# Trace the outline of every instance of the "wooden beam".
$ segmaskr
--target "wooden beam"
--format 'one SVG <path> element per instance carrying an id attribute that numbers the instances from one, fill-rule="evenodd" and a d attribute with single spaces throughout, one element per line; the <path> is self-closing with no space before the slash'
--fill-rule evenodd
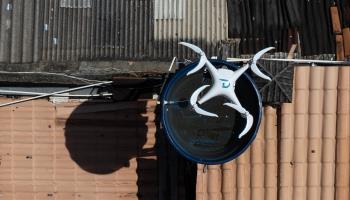
<path id="1" fill-rule="evenodd" d="M 292 44 L 288 53 L 287 59 L 292 59 L 294 57 L 294 53 L 297 47 L 297 44 Z"/>
<path id="2" fill-rule="evenodd" d="M 332 21 L 333 33 L 337 34 L 341 34 L 342 32 L 340 20 L 339 16 L 338 7 L 336 6 L 332 6 L 330 7 L 331 17 Z"/>
<path id="3" fill-rule="evenodd" d="M 345 56 L 344 55 L 344 47 L 343 36 L 341 35 L 336 35 L 336 59 L 339 60 L 344 60 Z"/>
<path id="4" fill-rule="evenodd" d="M 344 51 L 344 55 L 345 57 L 349 57 L 350 55 L 350 28 L 344 28 L 343 31 L 343 35 Z"/>

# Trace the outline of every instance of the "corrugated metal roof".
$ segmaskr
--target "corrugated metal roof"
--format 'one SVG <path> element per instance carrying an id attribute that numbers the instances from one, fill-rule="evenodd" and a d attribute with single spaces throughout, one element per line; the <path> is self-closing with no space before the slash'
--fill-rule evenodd
<path id="1" fill-rule="evenodd" d="M 99 1 L 95 0 L 88 1 L 76 0 L 46 0 L 32 1 L 18 0 L 14 1 L 8 0 L 2 0 L 0 18 L 0 62 L 7 63 L 26 63 L 44 61 L 107 60 L 119 59 L 147 60 L 168 60 L 175 56 L 182 58 L 191 58 L 195 55 L 183 47 L 179 47 L 178 42 L 183 40 L 193 42 L 205 49 L 209 56 L 218 55 L 224 50 L 230 53 L 226 56 L 236 56 L 238 42 L 232 41 L 221 41 L 227 39 L 227 6 L 224 0 L 217 1 L 211 0 L 204 3 L 198 0 L 184 1 L 177 1 L 176 5 L 180 8 L 175 12 L 165 13 L 164 6 L 173 6 L 168 1 L 155 9 L 154 0 L 122 0 L 118 1 L 108 0 Z"/>
<path id="2" fill-rule="evenodd" d="M 89 0 L 60 0 L 60 7 L 75 8 L 91 8 L 91 2 L 93 1 Z"/>
<path id="3" fill-rule="evenodd" d="M 156 51 L 157 54 L 163 57 L 170 57 L 173 55 L 177 55 L 184 58 L 189 58 L 193 57 L 192 52 L 187 49 L 184 49 L 178 45 L 178 41 L 188 41 L 199 46 L 210 56 L 217 56 L 221 54 L 225 51 L 225 56 L 237 56 L 239 41 L 234 40 L 228 41 L 227 6 L 226 0 L 208 0 L 204 1 L 198 0 L 192 0 L 190 1 L 184 1 L 181 5 L 183 9 L 183 18 L 179 19 L 156 19 L 154 23 L 154 35 Z M 164 6 L 154 8 L 159 10 L 154 13 L 162 13 Z"/>
<path id="4" fill-rule="evenodd" d="M 330 14 L 330 6 L 337 4 L 346 12 L 348 5 L 341 2 L 347 2 L 342 0 L 334 1 L 255 1 L 227 0 L 228 8 L 228 26 L 230 38 L 241 38 L 240 49 L 242 54 L 253 53 L 267 46 L 272 46 L 276 47 L 277 51 L 287 52 L 292 44 L 298 43 L 299 38 L 300 40 L 301 54 L 306 55 L 335 54 L 335 47 L 334 36 L 331 29 L 332 26 Z"/>
<path id="5" fill-rule="evenodd" d="M 183 17 L 183 13 L 185 8 L 184 5 L 183 0 L 155 0 L 154 3 L 154 18 L 157 19 L 182 19 Z"/>
<path id="6" fill-rule="evenodd" d="M 236 199 L 296 199 L 306 199 L 310 200 L 317 199 L 349 199 L 350 186 L 349 181 L 350 165 L 350 151 L 349 147 L 350 139 L 349 119 L 350 113 L 350 70 L 347 66 L 342 68 L 332 67 L 304 67 L 300 66 L 295 68 L 294 94 L 294 100 L 292 104 L 283 104 L 280 111 L 269 107 L 265 107 L 264 117 L 257 137 L 250 148 L 238 159 L 221 166 L 213 166 L 209 167 L 208 173 L 203 173 L 202 165 L 198 167 L 197 187 L 197 199 L 223 199 L 227 200 Z M 277 124 L 281 126 L 277 130 Z"/>
<path id="7" fill-rule="evenodd" d="M 56 1 L 44 2 L 45 6 L 41 9 L 45 16 L 40 19 L 41 27 L 48 27 L 43 30 L 42 43 L 42 60 L 82 60 L 116 58 L 130 58 L 139 59 L 150 56 L 149 54 L 150 48 L 149 43 L 152 39 L 153 6 L 152 1 L 140 1 L 142 0 L 130 1 L 125 0 L 119 1 L 113 1 L 109 0 L 103 1 L 92 0 L 91 8 L 87 9 L 78 9 L 60 8 Z"/>
<path id="8" fill-rule="evenodd" d="M 197 0 L 193 0 L 191 1 L 185 1 L 180 9 L 183 9 L 184 16 L 183 18 L 170 20 L 171 19 L 165 19 L 161 20 L 156 18 L 155 23 L 155 36 L 154 36 L 156 40 L 166 40 L 170 39 L 179 40 L 185 40 L 189 39 L 202 40 L 209 42 L 214 42 L 227 39 L 228 35 L 227 20 L 227 6 L 225 0 L 209 0 L 205 1 Z M 161 6 L 155 8 L 159 10 L 154 12 L 158 13 L 162 13 L 165 8 Z"/>
<path id="9" fill-rule="evenodd" d="M 78 199 L 135 199 L 139 198 L 148 199 L 156 199 L 158 194 L 157 159 L 154 146 L 156 128 L 154 122 L 155 101 L 144 101 L 117 103 L 76 103 L 72 102 L 59 104 L 53 104 L 45 100 L 38 100 L 0 109 L 0 156 L 1 160 L 0 171 L 0 199 Z M 2 103 L 11 99 L 1 99 Z"/>

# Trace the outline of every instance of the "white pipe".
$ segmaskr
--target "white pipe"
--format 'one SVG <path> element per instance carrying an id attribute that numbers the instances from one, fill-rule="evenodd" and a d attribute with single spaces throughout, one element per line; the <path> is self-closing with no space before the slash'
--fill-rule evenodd
<path id="1" fill-rule="evenodd" d="M 173 57 L 172 61 L 168 70 L 168 72 L 171 72 L 172 69 L 176 59 L 177 59 L 177 57 Z"/>
<path id="2" fill-rule="evenodd" d="M 58 94 L 65 93 L 69 92 L 74 91 L 80 90 L 92 87 L 104 85 L 113 83 L 113 81 L 109 81 L 105 82 L 99 83 L 87 85 L 74 88 L 64 90 L 51 93 L 39 95 L 39 96 L 32 97 L 15 101 L 10 102 L 6 103 L 0 104 L 0 108 L 1 107 L 7 106 L 24 102 L 38 99 L 47 97 Z"/>

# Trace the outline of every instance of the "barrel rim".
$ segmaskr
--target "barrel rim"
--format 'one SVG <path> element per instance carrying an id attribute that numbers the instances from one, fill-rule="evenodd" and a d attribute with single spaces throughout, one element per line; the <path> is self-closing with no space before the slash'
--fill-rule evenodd
<path id="1" fill-rule="evenodd" d="M 231 156 L 229 156 L 225 159 L 221 160 L 210 160 L 202 159 L 192 155 L 185 150 L 181 145 L 177 143 L 173 137 L 173 131 L 170 129 L 165 115 L 164 108 L 165 105 L 163 103 L 164 99 L 167 95 L 171 86 L 175 84 L 176 80 L 187 74 L 187 72 L 194 68 L 198 64 L 198 60 L 186 66 L 178 71 L 168 82 L 165 86 L 160 98 L 161 106 L 161 113 L 160 120 L 165 130 L 165 133 L 172 146 L 183 156 L 188 159 L 197 163 L 208 165 L 222 164 L 230 161 L 236 158 L 242 154 L 249 147 L 256 137 L 260 126 L 263 111 L 262 108 L 262 101 L 260 93 L 257 88 L 255 83 L 251 77 L 246 72 L 242 75 L 252 84 L 254 90 L 257 95 L 259 111 L 259 114 L 257 124 L 250 139 L 244 147 L 239 151 Z M 214 65 L 218 65 L 222 64 L 232 69 L 238 69 L 238 66 L 223 60 L 210 59 L 209 61 Z"/>

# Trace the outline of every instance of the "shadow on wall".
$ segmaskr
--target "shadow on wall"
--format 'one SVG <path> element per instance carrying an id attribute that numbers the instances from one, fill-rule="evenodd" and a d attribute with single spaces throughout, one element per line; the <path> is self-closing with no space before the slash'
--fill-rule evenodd
<path id="1" fill-rule="evenodd" d="M 147 101 L 133 101 L 131 102 L 107 103 L 85 102 L 78 106 L 72 113 L 66 121 L 65 132 L 66 146 L 72 159 L 84 170 L 90 173 L 97 174 L 110 174 L 124 167 L 128 167 L 137 173 L 138 197 L 141 197 L 147 189 L 142 187 L 157 187 L 157 180 L 153 179 L 152 184 L 143 184 L 144 180 L 150 182 L 149 177 L 157 177 L 157 164 L 155 159 L 146 159 L 150 156 L 156 156 L 154 147 L 154 142 L 147 143 L 147 133 L 149 132 L 147 124 L 153 124 L 153 119 L 147 115 L 146 105 Z M 153 188 L 154 194 L 151 196 L 156 195 L 157 189 Z"/>

